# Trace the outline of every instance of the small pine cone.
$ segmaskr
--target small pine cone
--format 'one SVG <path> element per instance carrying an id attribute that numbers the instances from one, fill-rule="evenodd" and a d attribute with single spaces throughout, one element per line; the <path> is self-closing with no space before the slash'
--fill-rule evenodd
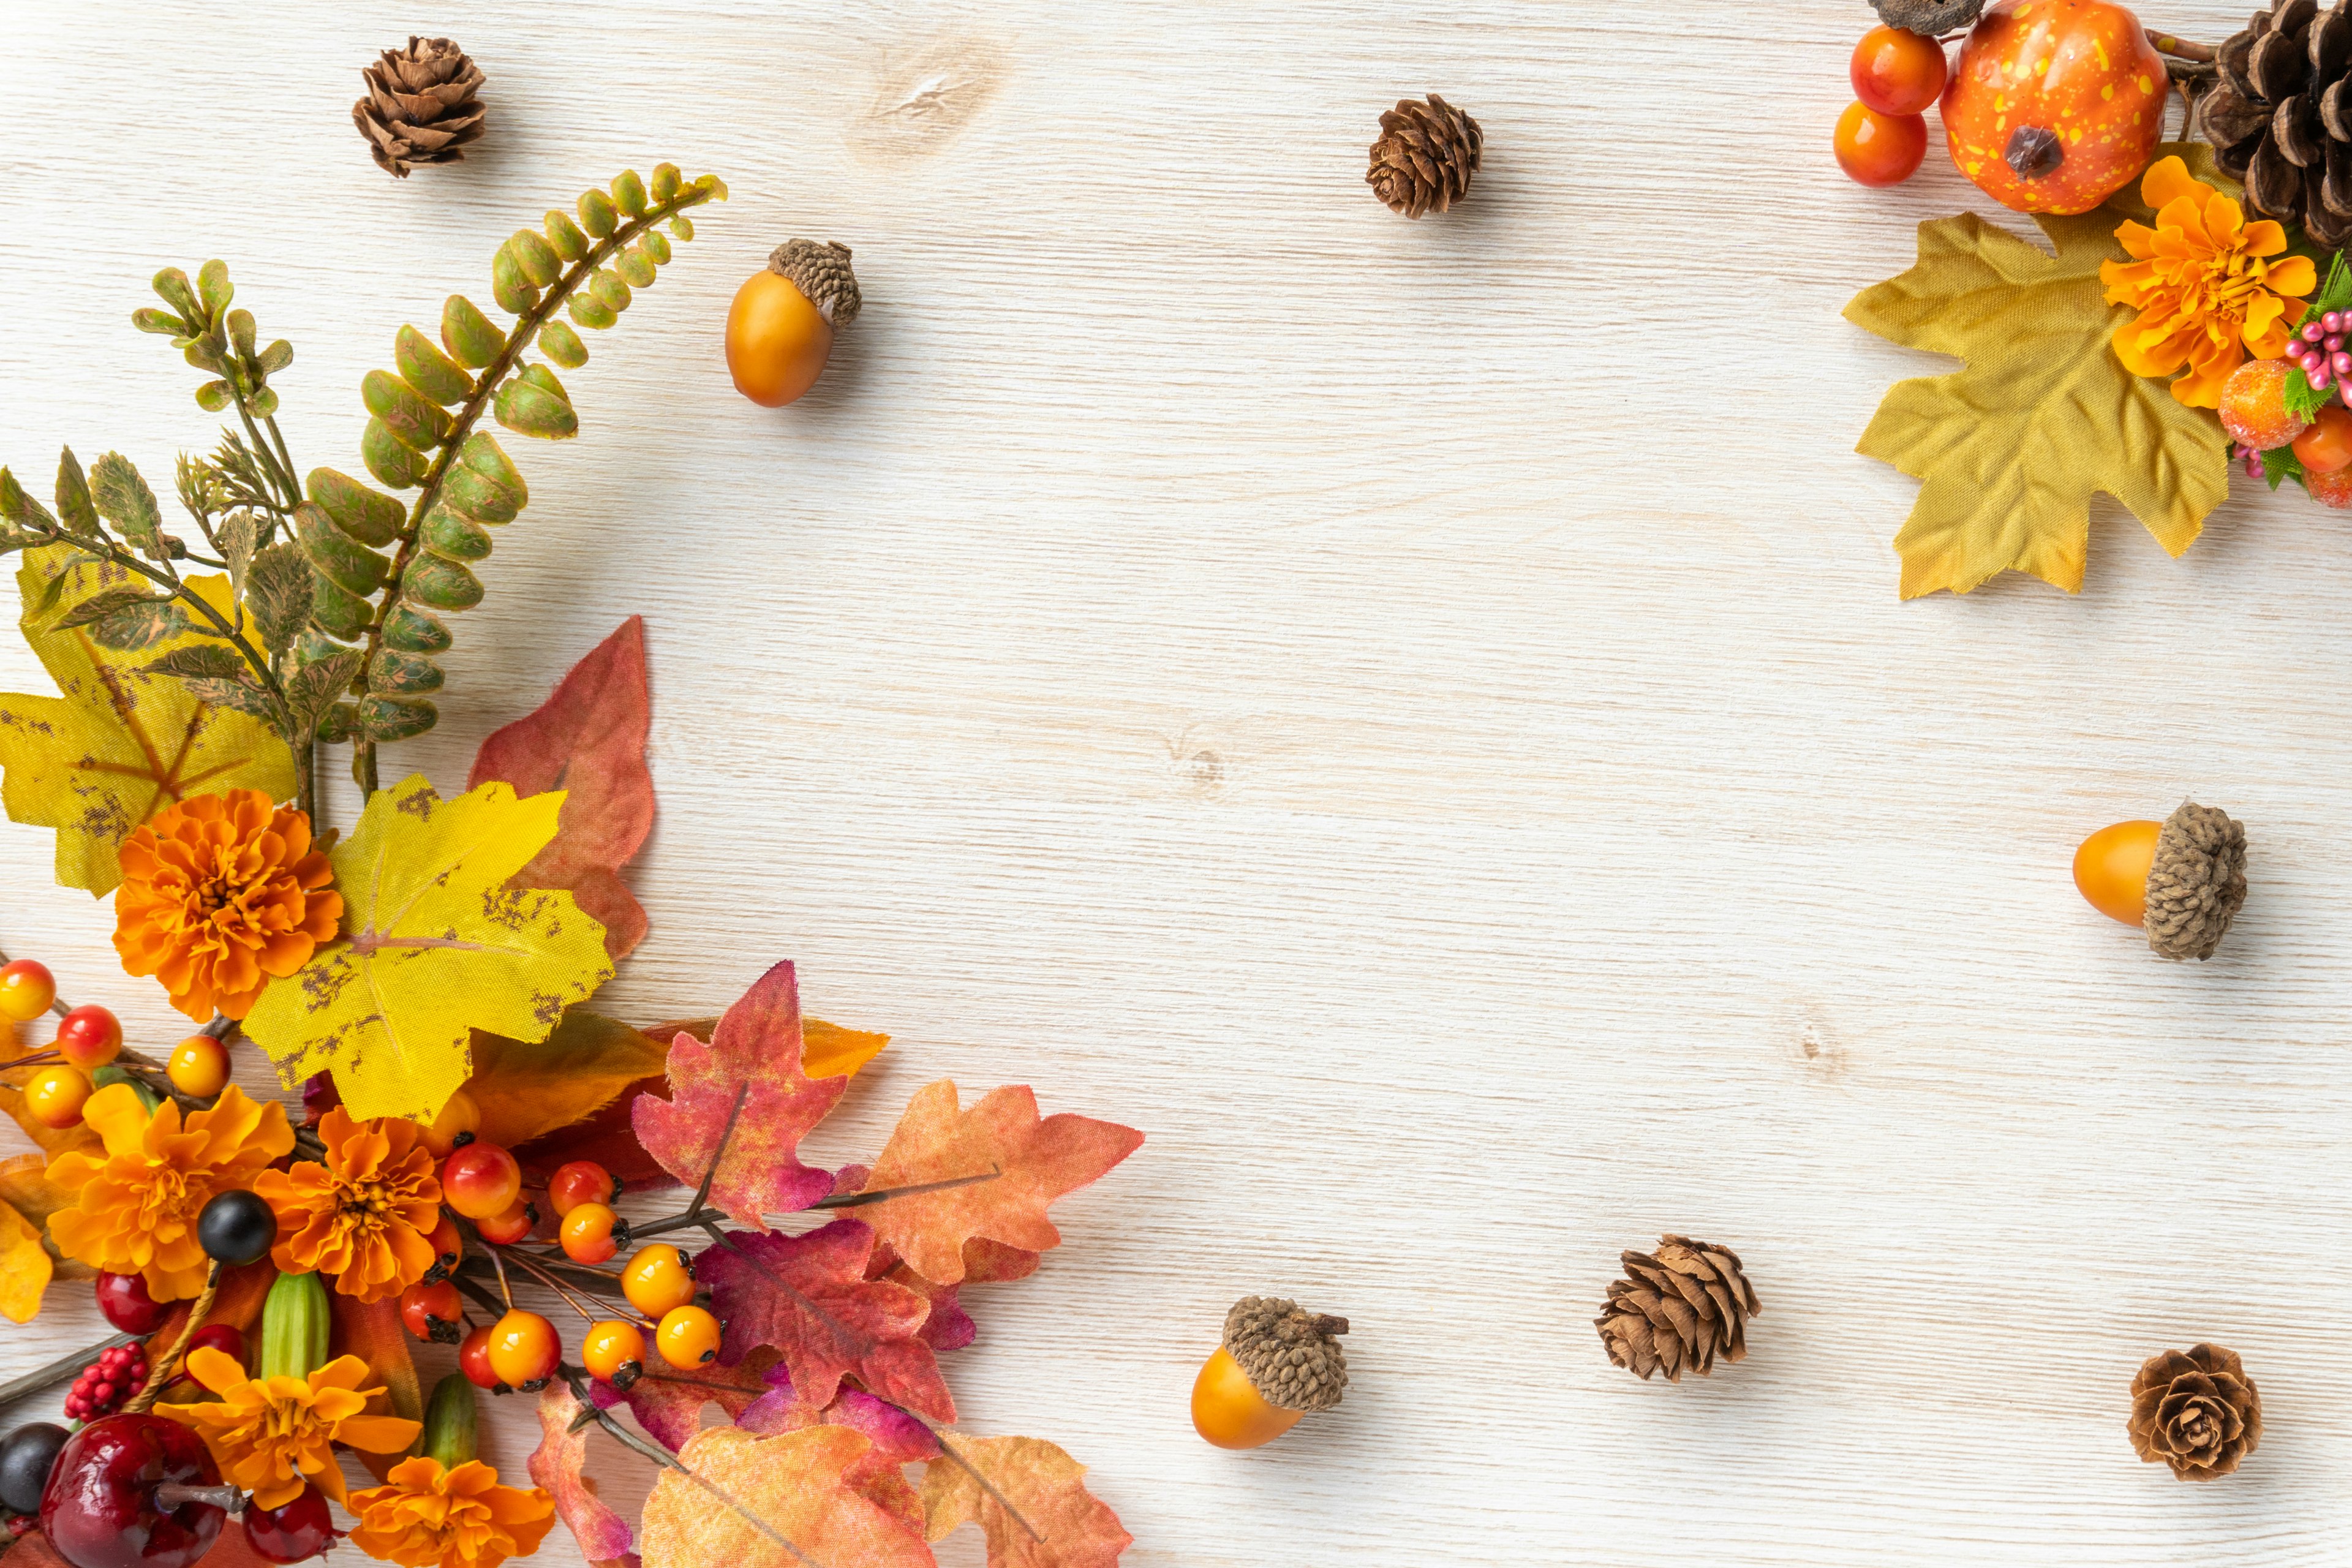
<path id="1" fill-rule="evenodd" d="M 862 306 L 862 297 L 850 262 L 851 247 L 835 242 L 820 243 L 794 237 L 772 251 L 768 268 L 792 282 L 835 330 L 847 326 L 855 320 Z"/>
<path id="2" fill-rule="evenodd" d="M 1484 135 L 1475 121 L 1432 92 L 1424 103 L 1404 99 L 1380 118 L 1382 135 L 1372 144 L 1367 181 L 1391 209 L 1412 219 L 1431 209 L 1441 213 L 1465 195 L 1472 177 L 1480 167 Z"/>
<path id="3" fill-rule="evenodd" d="M 446 37 L 421 40 L 413 35 L 405 49 L 383 51 L 379 61 L 362 68 L 368 93 L 353 105 L 353 118 L 378 164 L 397 177 L 406 177 L 412 165 L 463 161 L 462 146 L 480 137 L 487 106 L 475 97 L 485 78 L 467 54 Z"/>
<path id="4" fill-rule="evenodd" d="M 2144 926 L 2152 951 L 2175 961 L 2210 958 L 2246 899 L 2246 839 L 2243 826 L 2222 811 L 2185 803 L 2168 818 L 2160 833 L 2147 880 Z"/>
<path id="5" fill-rule="evenodd" d="M 1223 1344 L 1264 1399 L 1277 1408 L 1310 1412 L 1327 1411 L 1339 1404 L 1348 1383 L 1344 1350 L 1337 1337 L 1349 1332 L 1347 1319 L 1305 1312 L 1292 1300 L 1244 1297 L 1227 1312 Z"/>
<path id="6" fill-rule="evenodd" d="M 1629 1369 L 1645 1380 L 1661 1369 L 1672 1383 L 1686 1369 L 1706 1376 L 1718 1352 L 1733 1363 L 1745 1357 L 1745 1321 L 1761 1310 L 1738 1257 L 1726 1247 L 1670 1235 L 1662 1237 L 1654 1256 L 1627 1250 L 1621 1257 L 1626 1277 L 1609 1285 L 1603 1314 L 1595 1321 L 1612 1363 Z"/>
<path id="7" fill-rule="evenodd" d="M 2165 1462 L 2181 1480 L 2207 1480 L 2229 1474 L 2258 1446 L 2262 1431 L 2260 1397 L 2235 1352 L 2202 1342 L 2184 1352 L 2166 1351 L 2147 1362 L 2132 1382 L 2133 1406 L 2127 1427 L 2135 1448 L 2145 1462 Z"/>
<path id="8" fill-rule="evenodd" d="M 1974 25 L 1983 8 L 1984 0 L 1870 0 L 1884 25 L 1934 37 Z"/>

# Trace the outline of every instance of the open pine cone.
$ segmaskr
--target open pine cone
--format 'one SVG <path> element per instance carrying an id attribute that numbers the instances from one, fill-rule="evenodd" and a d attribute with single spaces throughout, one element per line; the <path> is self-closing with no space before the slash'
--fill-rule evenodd
<path id="1" fill-rule="evenodd" d="M 2340 0 L 2323 10 L 2317 0 L 2274 0 L 2218 49 L 2219 79 L 2198 103 L 2197 125 L 2215 147 L 2217 166 L 2244 184 L 2247 205 L 2264 216 L 2302 226 L 2316 244 L 2336 248 L 2352 240 L 2352 0 Z"/>
<path id="2" fill-rule="evenodd" d="M 362 68 L 368 93 L 353 105 L 353 118 L 378 164 L 397 177 L 405 177 L 413 165 L 462 161 L 464 145 L 481 136 L 487 106 L 475 97 L 484 79 L 480 68 L 447 37 L 422 40 L 412 35 L 405 49 L 383 51 L 379 61 Z"/>
<path id="3" fill-rule="evenodd" d="M 2208 1480 L 2233 1472 L 2246 1454 L 2257 1448 L 2262 1432 L 2260 1397 L 2235 1352 L 2202 1342 L 2185 1352 L 2164 1352 L 2147 1362 L 2134 1379 L 2129 1432 L 2135 1449 L 2145 1462 L 2165 1462 L 2181 1480 Z"/>
<path id="4" fill-rule="evenodd" d="M 1733 1363 L 1745 1357 L 1745 1321 L 1761 1309 L 1737 1255 L 1724 1247 L 1670 1235 L 1662 1237 L 1655 1255 L 1625 1251 L 1621 1260 L 1626 1277 L 1610 1284 L 1603 1313 L 1595 1321 L 1612 1363 L 1631 1370 L 1645 1381 L 1661 1369 L 1672 1383 L 1686 1369 L 1706 1376 L 1718 1352 Z"/>
<path id="5" fill-rule="evenodd" d="M 1381 137 L 1371 145 L 1367 182 L 1393 211 L 1412 219 L 1430 210 L 1443 212 L 1465 195 L 1482 159 L 1483 133 L 1475 120 L 1432 92 L 1424 103 L 1404 99 L 1381 117 Z"/>

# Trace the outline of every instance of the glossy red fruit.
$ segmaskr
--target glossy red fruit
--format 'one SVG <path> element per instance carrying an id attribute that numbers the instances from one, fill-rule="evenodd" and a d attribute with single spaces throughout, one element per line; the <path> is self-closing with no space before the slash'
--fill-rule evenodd
<path id="1" fill-rule="evenodd" d="M 1866 33 L 1859 42 L 1850 62 L 1850 78 L 1857 98 L 1876 111 L 1891 115 L 1917 115 L 1937 101 L 1947 82 L 1948 64 L 1943 47 L 1931 37 L 1884 25 Z"/>
<path id="2" fill-rule="evenodd" d="M 460 1215 L 478 1220 L 499 1215 L 515 1203 L 521 1191 L 521 1176 L 519 1164 L 505 1148 L 478 1140 L 455 1150 L 443 1163 L 441 1181 L 446 1203 Z"/>
<path id="3" fill-rule="evenodd" d="M 535 1205 L 519 1201 L 499 1215 L 477 1220 L 477 1230 L 485 1240 L 498 1246 L 511 1246 L 527 1239 L 537 1225 L 539 1215 Z"/>
<path id="4" fill-rule="evenodd" d="M 548 1194 L 552 1211 L 559 1216 L 568 1215 L 573 1208 L 591 1202 L 609 1205 L 620 1194 L 620 1185 L 600 1163 L 579 1160 L 560 1166 L 549 1180 Z"/>
<path id="5" fill-rule="evenodd" d="M 232 1324 L 206 1324 L 195 1331 L 187 1347 L 189 1353 L 199 1348 L 213 1349 L 241 1363 L 246 1361 L 246 1343 L 244 1334 Z"/>
<path id="6" fill-rule="evenodd" d="M 243 1515 L 243 1527 L 254 1554 L 273 1564 L 303 1563 L 328 1550 L 336 1538 L 326 1500 L 313 1484 L 290 1501 L 277 1510 L 265 1510 L 249 1504 Z"/>
<path id="7" fill-rule="evenodd" d="M 1909 178 L 1921 166 L 1928 142 L 1924 117 L 1916 114 L 1900 116 L 1882 114 L 1858 100 L 1848 107 L 1837 124 L 1833 144 L 1836 159 L 1846 174 L 1858 183 L 1874 187 L 1895 184 Z"/>
<path id="8" fill-rule="evenodd" d="M 142 1275 L 100 1272 L 96 1279 L 96 1293 L 99 1308 L 112 1326 L 120 1331 L 142 1336 L 153 1333 L 170 1315 L 170 1306 L 153 1300 Z"/>
<path id="9" fill-rule="evenodd" d="M 432 1283 L 446 1278 L 454 1271 L 463 1257 L 463 1241 L 461 1234 L 454 1220 L 446 1212 L 441 1215 L 429 1240 L 435 1253 L 435 1260 L 424 1278 L 425 1282 Z"/>
<path id="10" fill-rule="evenodd" d="M 191 1568 L 212 1548 L 227 1517 L 221 1506 L 188 1501 L 168 1510 L 159 1508 L 155 1489 L 165 1481 L 188 1486 L 217 1486 L 219 1471 L 194 1429 L 152 1414 L 110 1415 L 76 1433 L 59 1455 L 40 1510 L 41 1528 L 50 1546 L 73 1568 Z"/>
<path id="11" fill-rule="evenodd" d="M 494 1392 L 507 1392 L 509 1387 L 499 1376 L 488 1357 L 492 1331 L 488 1325 L 472 1330 L 461 1342 L 458 1358 L 459 1370 L 468 1382 L 479 1388 Z"/>
<path id="12" fill-rule="evenodd" d="M 459 1323 L 462 1314 L 462 1304 L 456 1286 L 446 1280 L 433 1284 L 421 1283 L 408 1287 L 400 1297 L 400 1313 L 405 1328 L 415 1339 L 431 1342 L 456 1343 L 463 1337 Z"/>
<path id="13" fill-rule="evenodd" d="M 115 1016 L 108 1008 L 93 1004 L 74 1008 L 59 1021 L 56 1046 L 68 1061 L 88 1069 L 111 1062 L 119 1053 L 123 1040 L 121 1026 Z"/>

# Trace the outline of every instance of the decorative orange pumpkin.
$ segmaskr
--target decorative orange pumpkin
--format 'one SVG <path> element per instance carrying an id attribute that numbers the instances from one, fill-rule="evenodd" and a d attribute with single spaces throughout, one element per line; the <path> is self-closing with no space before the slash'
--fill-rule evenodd
<path id="1" fill-rule="evenodd" d="M 1986 11 L 1965 41 L 1940 104 L 1948 149 L 1955 164 L 1991 197 L 2014 210 L 2067 215 L 2087 212 L 2142 174 L 2158 147 L 2169 88 L 2165 65 L 2131 11 L 2108 0 L 2002 0 Z"/>

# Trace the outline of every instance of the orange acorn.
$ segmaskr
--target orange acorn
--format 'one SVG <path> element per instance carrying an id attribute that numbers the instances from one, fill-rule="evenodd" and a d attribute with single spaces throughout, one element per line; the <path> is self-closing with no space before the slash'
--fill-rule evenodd
<path id="1" fill-rule="evenodd" d="M 2073 869 L 2077 888 L 2094 907 L 2119 922 L 2145 929 L 2150 950 L 2173 960 L 2210 958 L 2245 900 L 2245 828 L 2221 810 L 2185 803 L 2165 821 L 2137 820 L 2112 825 L 2090 835 L 2076 850 Z"/>
<path id="2" fill-rule="evenodd" d="M 1263 1446 L 1286 1433 L 1306 1415 L 1339 1405 L 1349 1380 L 1339 1337 L 1349 1331 L 1347 1319 L 1305 1312 L 1289 1300 L 1244 1297 L 1228 1311 L 1222 1343 L 1207 1359 L 1196 1379 L 1190 1407 L 1197 1432 L 1213 1446 L 1242 1450 Z"/>
<path id="3" fill-rule="evenodd" d="M 727 320 L 725 343 L 728 363 L 737 390 L 762 406 L 782 406 L 800 397 L 814 382 L 827 363 L 835 331 L 855 321 L 862 303 L 847 246 L 793 238 L 772 253 L 767 268 L 747 280 L 737 292 Z"/>

